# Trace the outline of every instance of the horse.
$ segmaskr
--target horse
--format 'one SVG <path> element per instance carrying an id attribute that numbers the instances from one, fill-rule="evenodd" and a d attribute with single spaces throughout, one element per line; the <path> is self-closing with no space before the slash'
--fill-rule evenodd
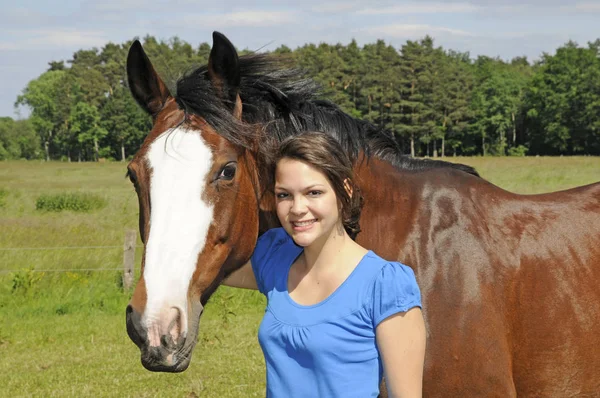
<path id="1" fill-rule="evenodd" d="M 249 260 L 261 232 L 278 225 L 273 208 L 273 195 L 265 189 L 266 141 L 277 142 L 290 135 L 317 129 L 337 138 L 354 162 L 356 179 L 365 201 L 357 242 L 388 259 L 412 266 L 421 289 L 427 337 L 423 387 L 424 396 L 599 396 L 600 387 L 600 183 L 547 194 L 517 195 L 489 183 L 469 166 L 403 156 L 392 134 L 346 114 L 333 104 L 319 99 L 316 85 L 293 68 L 283 68 L 272 56 L 257 54 L 239 57 L 229 39 L 215 31 L 208 64 L 179 79 L 175 96 L 158 75 L 138 40 L 131 45 L 127 61 L 128 82 L 133 97 L 153 119 L 153 126 L 127 169 L 139 199 L 139 228 L 144 247 L 142 273 L 125 313 L 128 336 L 139 347 L 143 366 L 151 371 L 180 372 L 188 368 L 197 339 L 200 318 L 210 296 L 227 276 Z"/>

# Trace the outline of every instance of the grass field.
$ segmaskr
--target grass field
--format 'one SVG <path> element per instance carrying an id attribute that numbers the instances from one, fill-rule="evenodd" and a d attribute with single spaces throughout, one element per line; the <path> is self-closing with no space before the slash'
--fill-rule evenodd
<path id="1" fill-rule="evenodd" d="M 207 307 L 202 320 L 198 346 L 189 369 L 181 374 L 156 374 L 144 370 L 139 362 L 139 351 L 129 340 L 125 331 L 124 310 L 129 298 L 121 285 L 122 248 L 125 230 L 137 227 L 137 198 L 125 175 L 125 165 L 121 163 L 82 163 L 0 162 L 0 396 L 77 397 L 81 396 L 114 397 L 247 397 L 264 395 L 264 363 L 255 335 L 264 309 L 264 300 L 258 293 L 221 287 Z M 538 193 L 564 189 L 600 180 L 600 158 L 585 157 L 567 158 L 462 158 L 448 159 L 474 165 L 483 177 L 503 188 L 518 193 Z M 55 212 L 35 210 L 39 196 L 77 192 L 96 195 L 106 203 L 105 207 L 87 212 Z M 137 249 L 137 265 L 141 251 Z"/>

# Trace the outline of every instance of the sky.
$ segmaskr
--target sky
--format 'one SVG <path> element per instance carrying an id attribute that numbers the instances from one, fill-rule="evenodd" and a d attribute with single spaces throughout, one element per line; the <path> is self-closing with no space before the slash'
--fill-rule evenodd
<path id="1" fill-rule="evenodd" d="M 255 0 L 209 1 L 199 0 L 0 0 L 0 116 L 27 117 L 28 109 L 15 110 L 13 104 L 28 82 L 36 78 L 46 70 L 50 61 L 67 60 L 79 49 L 102 48 L 107 42 L 122 43 L 133 38 L 149 35 L 164 40 L 177 36 L 195 46 L 203 42 L 211 42 L 211 34 L 215 29 L 226 35 L 238 49 L 269 50 L 285 45 L 293 49 L 307 43 L 348 43 L 354 38 L 361 46 L 382 39 L 399 49 L 406 40 L 417 40 L 428 34 L 433 37 L 436 46 L 470 53 L 472 57 L 485 55 L 509 60 L 516 56 L 527 56 L 529 60 L 537 60 L 543 52 L 553 54 L 556 48 L 572 40 L 583 46 L 600 37 L 600 0 L 579 1 L 533 0 L 428 1 L 328 0 L 279 1 Z"/>

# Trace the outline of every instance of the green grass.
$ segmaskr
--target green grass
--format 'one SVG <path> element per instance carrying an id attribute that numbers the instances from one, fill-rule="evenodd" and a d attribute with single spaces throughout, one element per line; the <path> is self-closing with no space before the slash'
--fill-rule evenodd
<path id="1" fill-rule="evenodd" d="M 2 291 L 3 302 L 0 311 L 0 374 L 1 396 L 85 397 L 191 397 L 195 396 L 246 397 L 264 395 L 264 361 L 255 337 L 264 304 L 262 297 L 255 292 L 234 291 L 230 288 L 220 288 L 206 308 L 206 314 L 202 320 L 198 346 L 189 370 L 180 374 L 157 374 L 146 371 L 139 362 L 139 351 L 130 341 L 125 330 L 124 311 L 129 295 L 119 290 L 118 275 L 104 276 L 92 274 L 71 273 L 41 279 L 30 290 L 13 292 Z"/>
<path id="2" fill-rule="evenodd" d="M 18 161 L 0 163 L 0 387 L 0 396 L 78 397 L 83 396 L 114 397 L 239 397 L 264 396 L 264 364 L 256 335 L 264 309 L 264 300 L 260 293 L 221 287 L 209 303 L 202 318 L 199 340 L 190 368 L 182 374 L 159 374 L 146 371 L 139 362 L 139 352 L 126 335 L 124 311 L 130 292 L 123 292 L 121 280 L 122 251 L 125 229 L 137 229 L 137 200 L 133 189 L 125 178 L 125 165 L 121 163 L 51 163 Z M 484 178 L 503 188 L 520 193 L 537 193 L 565 189 L 600 180 L 600 158 L 578 157 L 574 158 L 447 158 L 475 166 Z M 84 213 L 71 211 L 43 212 L 36 210 L 36 199 L 43 195 L 63 195 L 66 191 L 99 197 L 107 203 L 104 208 Z M 110 246 L 103 248 L 77 249 L 78 246 Z M 135 256 L 139 265 L 141 252 L 138 247 Z M 60 269 L 72 269 L 68 272 L 53 272 Z M 52 247 L 70 247 L 57 250 Z M 94 272 L 85 269 L 103 270 Z"/>
<path id="3" fill-rule="evenodd" d="M 600 181 L 600 157 L 594 157 L 472 157 L 468 158 L 461 157 L 457 158 L 444 158 L 447 160 L 467 164 L 475 167 L 481 176 L 504 189 L 517 193 L 526 194 L 544 193 L 567 189 Z"/>
<path id="4" fill-rule="evenodd" d="M 6 189 L 0 188 L 0 208 L 4 207 L 6 203 L 6 196 L 8 196 L 8 192 Z"/>

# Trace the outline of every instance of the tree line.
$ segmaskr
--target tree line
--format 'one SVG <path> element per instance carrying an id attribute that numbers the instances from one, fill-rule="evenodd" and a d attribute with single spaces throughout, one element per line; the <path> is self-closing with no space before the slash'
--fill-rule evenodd
<path id="1" fill-rule="evenodd" d="M 273 54 L 304 70 L 321 85 L 323 97 L 329 99 L 353 116 L 364 119 L 393 132 L 404 152 L 416 156 L 487 155 L 600 155 L 600 40 L 581 46 L 571 41 L 556 50 L 554 55 L 543 53 L 538 61 L 531 63 L 524 57 L 517 57 L 509 61 L 483 56 L 473 59 L 469 54 L 436 47 L 432 38 L 428 36 L 418 41 L 408 41 L 398 49 L 381 40 L 361 47 L 354 40 L 347 45 L 307 44 L 294 50 L 282 45 Z M 37 158 L 87 161 L 102 158 L 124 160 L 133 155 L 150 129 L 152 120 L 136 105 L 128 90 L 125 63 L 131 41 L 120 44 L 109 43 L 103 47 L 77 51 L 68 62 L 51 61 L 47 71 L 26 86 L 16 100 L 15 106 L 27 106 L 32 110 L 27 120 L 0 119 L 0 159 Z M 160 75 L 172 84 L 186 72 L 209 61 L 210 45 L 204 42 L 196 47 L 176 37 L 164 42 L 148 35 L 143 41 L 144 48 Z"/>

